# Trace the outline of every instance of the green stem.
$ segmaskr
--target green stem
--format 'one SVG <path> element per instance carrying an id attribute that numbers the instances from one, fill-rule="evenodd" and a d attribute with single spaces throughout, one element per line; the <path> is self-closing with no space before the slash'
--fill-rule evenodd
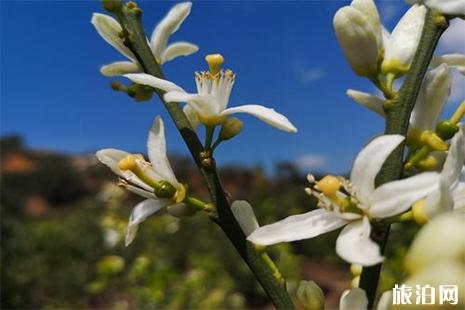
<path id="1" fill-rule="evenodd" d="M 412 63 L 411 68 L 399 93 L 394 106 L 386 112 L 386 123 L 385 134 L 395 134 L 406 135 L 408 128 L 410 116 L 420 89 L 422 82 L 440 37 L 447 27 L 447 22 L 444 17 L 438 15 L 430 10 L 427 11 L 424 27 L 417 51 Z M 402 144 L 392 153 L 386 161 L 377 177 L 377 186 L 400 178 L 402 173 L 404 144 Z M 381 268 L 381 264 L 370 267 L 364 268 L 361 275 L 360 287 L 365 290 L 369 301 L 368 309 L 373 308 L 377 290 Z M 389 234 L 389 225 L 382 227 L 373 227 L 372 238 L 379 244 L 383 253 Z"/>
<path id="2" fill-rule="evenodd" d="M 295 309 L 290 297 L 283 286 L 276 280 L 268 264 L 264 261 L 261 253 L 257 252 L 253 245 L 246 240 L 246 237 L 235 219 L 215 167 L 207 167 L 202 164 L 202 160 L 200 155 L 203 151 L 203 146 L 194 130 L 191 127 L 187 118 L 178 104 L 172 103 L 168 103 L 163 100 L 163 91 L 157 89 L 156 91 L 169 113 L 186 144 L 196 164 L 202 173 L 213 202 L 216 206 L 218 217 L 217 222 L 238 252 L 242 258 L 247 264 L 276 308 L 281 309 Z M 132 9 L 124 6 L 122 12 L 122 18 L 120 18 L 123 28 L 128 31 L 128 36 L 127 45 L 133 52 L 136 56 L 144 71 L 147 73 L 160 78 L 165 78 L 159 65 L 154 58 L 150 49 L 147 43 L 146 36 L 140 20 L 141 13 L 140 9 Z"/>

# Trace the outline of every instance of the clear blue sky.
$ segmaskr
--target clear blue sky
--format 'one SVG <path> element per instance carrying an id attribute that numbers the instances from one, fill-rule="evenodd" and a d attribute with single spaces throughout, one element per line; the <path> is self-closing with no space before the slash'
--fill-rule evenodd
<path id="1" fill-rule="evenodd" d="M 231 106 L 249 103 L 257 103 L 272 107 L 289 117 L 300 131 L 295 135 L 281 132 L 249 116 L 240 116 L 246 124 L 240 136 L 221 147 L 217 155 L 220 164 L 234 163 L 248 165 L 259 164 L 268 168 L 278 160 L 292 160 L 307 155 L 315 157 L 314 169 L 338 172 L 347 171 L 356 153 L 369 138 L 382 131 L 383 124 L 377 115 L 363 109 L 346 97 L 345 91 L 348 87 L 373 92 L 371 84 L 366 80 L 355 76 L 347 65 L 337 44 L 332 25 L 332 18 L 336 10 L 350 1 L 254 2 L 194 2 L 191 15 L 172 39 L 196 42 L 201 50 L 193 56 L 180 58 L 165 65 L 163 69 L 168 77 L 188 90 L 194 91 L 193 71 L 206 69 L 203 59 L 207 53 L 220 52 L 226 57 L 225 66 L 236 72 L 237 78 L 230 103 Z M 84 153 L 107 147 L 114 147 L 134 151 L 144 150 L 147 131 L 155 114 L 162 114 L 167 124 L 169 152 L 187 153 L 180 137 L 158 101 L 140 104 L 135 103 L 122 93 L 112 91 L 108 86 L 113 79 L 101 76 L 98 71 L 100 65 L 124 58 L 99 37 L 90 23 L 92 12 L 102 12 L 99 2 L 77 1 L 1 1 L 1 133 L 5 134 L 20 133 L 30 147 L 76 153 Z M 144 11 L 143 18 L 147 32 L 151 33 L 153 27 L 166 13 L 173 2 L 144 1 L 139 3 Z M 403 1 L 387 1 L 379 3 L 384 21 L 390 29 L 407 7 Z"/>

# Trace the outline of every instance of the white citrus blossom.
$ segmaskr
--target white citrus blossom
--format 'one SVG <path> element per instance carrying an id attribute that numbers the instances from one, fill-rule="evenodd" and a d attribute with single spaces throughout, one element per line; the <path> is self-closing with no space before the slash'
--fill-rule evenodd
<path id="1" fill-rule="evenodd" d="M 168 45 L 169 37 L 178 30 L 181 25 L 190 12 L 192 4 L 191 2 L 185 2 L 174 5 L 163 19 L 155 28 L 151 36 L 149 43 L 153 54 L 158 63 L 162 64 L 180 56 L 186 56 L 198 51 L 198 47 L 192 43 L 186 42 L 178 42 Z M 119 23 L 112 17 L 104 14 L 94 13 L 91 22 L 104 40 L 115 48 L 122 54 L 127 57 L 130 61 L 119 61 L 106 65 L 101 68 L 101 73 L 106 76 L 115 76 L 128 73 L 143 72 L 135 56 L 130 49 L 125 46 L 120 35 L 123 29 Z"/>
<path id="2" fill-rule="evenodd" d="M 360 288 L 351 288 L 353 289 L 345 290 L 342 295 L 340 299 L 339 310 L 364 310 L 368 309 L 368 299 L 364 290 Z M 392 304 L 392 291 L 385 291 L 381 296 L 379 300 L 378 304 L 376 308 L 378 310 L 388 310 Z"/>
<path id="3" fill-rule="evenodd" d="M 445 14 L 461 16 L 465 15 L 465 1 L 461 0 L 408 0 L 409 4 L 417 3 L 421 3 L 430 8 Z"/>
<path id="4" fill-rule="evenodd" d="M 384 55 L 384 59 L 382 63 L 382 70 L 386 73 L 403 74 L 408 71 L 418 46 L 423 28 L 426 11 L 426 7 L 419 5 L 413 5 L 403 16 L 390 35 L 386 35 L 386 39 L 384 47 L 385 51 Z"/>
<path id="5" fill-rule="evenodd" d="M 465 159 L 465 139 L 464 124 L 459 124 L 459 130 L 452 139 L 448 154 L 442 170 L 438 184 L 437 189 L 428 195 L 425 200 L 419 202 L 415 205 L 414 210 L 420 212 L 417 214 L 425 220 L 429 219 L 438 214 L 460 208 L 465 208 L 465 169 L 464 165 Z"/>
<path id="6" fill-rule="evenodd" d="M 295 133 L 297 129 L 285 116 L 272 109 L 259 105 L 246 105 L 229 108 L 227 108 L 229 98 L 235 79 L 235 75 L 231 70 L 219 71 L 219 64 L 216 71 L 212 69 L 206 72 L 195 72 L 195 78 L 197 89 L 197 93 L 192 94 L 187 92 L 179 86 L 169 81 L 165 80 L 146 74 L 129 74 L 123 75 L 136 83 L 153 87 L 165 91 L 164 98 L 165 102 L 185 102 L 187 104 L 184 110 L 192 125 L 195 128 L 199 122 L 209 125 L 215 125 L 224 122 L 227 116 L 237 113 L 248 113 L 273 126 L 284 131 Z M 222 56 L 218 55 L 209 55 L 209 56 L 220 57 L 222 63 Z"/>
<path id="7" fill-rule="evenodd" d="M 438 120 L 449 97 L 451 89 L 451 82 L 452 78 L 447 65 L 442 64 L 431 70 L 426 74 L 410 118 L 410 131 L 415 130 L 419 131 L 430 130 L 434 130 Z M 356 102 L 383 117 L 385 116 L 383 105 L 386 101 L 376 96 L 360 91 L 350 89 L 345 93 Z"/>
<path id="8" fill-rule="evenodd" d="M 446 64 L 450 67 L 457 69 L 462 75 L 465 75 L 465 55 L 456 53 L 457 54 L 447 54 L 433 58 L 432 62 L 431 60 L 431 65 L 433 68 L 438 66 L 442 64 Z"/>
<path id="9" fill-rule="evenodd" d="M 101 150 L 96 153 L 97 158 L 121 178 L 120 184 L 128 190 L 146 199 L 134 207 L 131 214 L 128 225 L 125 243 L 129 245 L 136 236 L 138 225 L 151 215 L 165 207 L 180 204 L 185 195 L 185 189 L 183 185 L 178 182 L 170 165 L 167 157 L 164 124 L 161 118 L 157 115 L 149 132 L 147 143 L 149 162 L 146 162 L 140 153 L 135 155 L 118 149 L 105 149 Z M 162 191 L 168 187 L 173 190 L 167 194 Z"/>
<path id="10" fill-rule="evenodd" d="M 351 263 L 368 266 L 380 263 L 383 259 L 378 245 L 370 239 L 371 227 L 370 220 L 387 218 L 401 213 L 410 208 L 411 204 L 430 193 L 436 188 L 439 173 L 433 172 L 422 173 L 406 179 L 389 182 L 375 189 L 375 179 L 386 159 L 392 152 L 405 138 L 399 135 L 382 135 L 370 142 L 358 155 L 354 163 L 349 181 L 339 178 L 328 176 L 317 182 L 313 190 L 307 188 L 307 192 L 316 197 L 320 208 L 300 215 L 291 216 L 281 221 L 258 228 L 248 238 L 251 242 L 262 245 L 269 245 L 281 242 L 287 242 L 311 238 L 339 228 L 345 226 L 338 237 L 336 244 L 336 251 L 342 258 Z M 342 185 L 349 196 L 339 190 Z M 315 182 L 310 175 L 309 182 Z"/>
<path id="11" fill-rule="evenodd" d="M 333 23 L 336 35 L 340 45 L 347 60 L 356 74 L 371 77 L 375 75 L 378 68 L 378 61 L 382 51 L 383 44 L 380 19 L 376 6 L 372 0 L 353 0 L 350 6 L 346 6 L 339 9 L 334 16 Z"/>

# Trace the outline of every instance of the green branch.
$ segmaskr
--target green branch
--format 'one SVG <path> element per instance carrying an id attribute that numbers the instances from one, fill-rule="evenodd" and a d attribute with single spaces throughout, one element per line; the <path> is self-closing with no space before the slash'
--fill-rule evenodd
<path id="1" fill-rule="evenodd" d="M 253 245 L 246 241 L 246 237 L 234 217 L 217 173 L 214 161 L 210 154 L 206 153 L 196 133 L 192 129 L 187 118 L 178 104 L 165 102 L 163 98 L 164 92 L 157 89 L 156 92 L 171 116 L 204 178 L 213 202 L 216 206 L 218 217 L 217 222 L 260 283 L 277 309 L 294 309 L 294 306 L 284 286 L 274 276 L 274 272 L 263 258 L 262 254 L 256 251 Z M 147 43 L 146 36 L 140 19 L 142 12 L 134 3 L 129 2 L 116 14 L 125 31 L 125 43 L 134 53 L 145 72 L 159 78 L 165 78 Z"/>
<path id="2" fill-rule="evenodd" d="M 399 95 L 393 107 L 386 111 L 386 123 L 385 134 L 398 134 L 406 136 L 409 124 L 410 115 L 415 103 L 423 80 L 431 60 L 433 54 L 439 39 L 448 26 L 447 19 L 428 9 L 425 19 L 424 27 L 417 51 L 414 58 L 409 72 L 399 92 Z M 402 173 L 404 144 L 402 144 L 389 156 L 377 177 L 376 184 L 378 186 L 391 181 L 399 179 Z M 363 269 L 360 282 L 360 287 L 366 291 L 369 302 L 368 308 L 373 308 L 379 280 L 381 268 L 381 264 Z M 387 242 L 389 234 L 389 226 L 383 227 L 374 227 L 372 237 L 380 246 L 383 253 Z"/>

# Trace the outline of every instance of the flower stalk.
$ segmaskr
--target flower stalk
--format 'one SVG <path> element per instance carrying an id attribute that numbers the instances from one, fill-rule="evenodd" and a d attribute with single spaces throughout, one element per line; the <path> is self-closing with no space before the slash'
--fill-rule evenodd
<path id="1" fill-rule="evenodd" d="M 406 135 L 408 130 L 410 116 L 417 98 L 424 77 L 439 39 L 448 26 L 447 20 L 441 15 L 428 9 L 425 19 L 424 27 L 418 48 L 416 52 L 410 69 L 396 99 L 396 103 L 390 109 L 386 111 L 386 121 L 385 134 L 395 134 Z M 401 144 L 388 158 L 377 177 L 376 184 L 378 186 L 401 177 L 403 168 L 403 156 L 404 144 Z M 368 308 L 373 309 L 381 268 L 381 264 L 370 267 L 364 268 L 361 275 L 360 284 L 360 288 L 364 289 L 368 298 Z M 378 243 L 383 251 L 387 242 L 389 234 L 389 226 L 382 227 L 374 227 L 372 234 L 372 238 Z"/>
<path id="2" fill-rule="evenodd" d="M 213 203 L 216 207 L 218 218 L 215 222 L 220 226 L 262 286 L 277 309 L 295 309 L 293 304 L 281 281 L 277 280 L 275 276 L 276 272 L 270 265 L 268 259 L 264 259 L 262 253 L 257 252 L 253 245 L 246 241 L 246 237 L 234 217 L 214 164 L 207 167 L 203 162 L 204 147 L 192 127 L 183 111 L 177 103 L 169 103 L 163 100 L 164 91 L 157 89 L 155 91 L 169 113 L 187 146 L 196 164 L 203 175 Z M 147 43 L 146 36 L 141 21 L 142 12 L 134 2 L 127 2 L 116 15 L 124 30 L 125 39 L 125 45 L 134 53 L 144 72 L 153 76 L 164 79 L 160 66 L 154 57 Z M 207 141 L 207 146 L 211 145 L 211 141 Z"/>

